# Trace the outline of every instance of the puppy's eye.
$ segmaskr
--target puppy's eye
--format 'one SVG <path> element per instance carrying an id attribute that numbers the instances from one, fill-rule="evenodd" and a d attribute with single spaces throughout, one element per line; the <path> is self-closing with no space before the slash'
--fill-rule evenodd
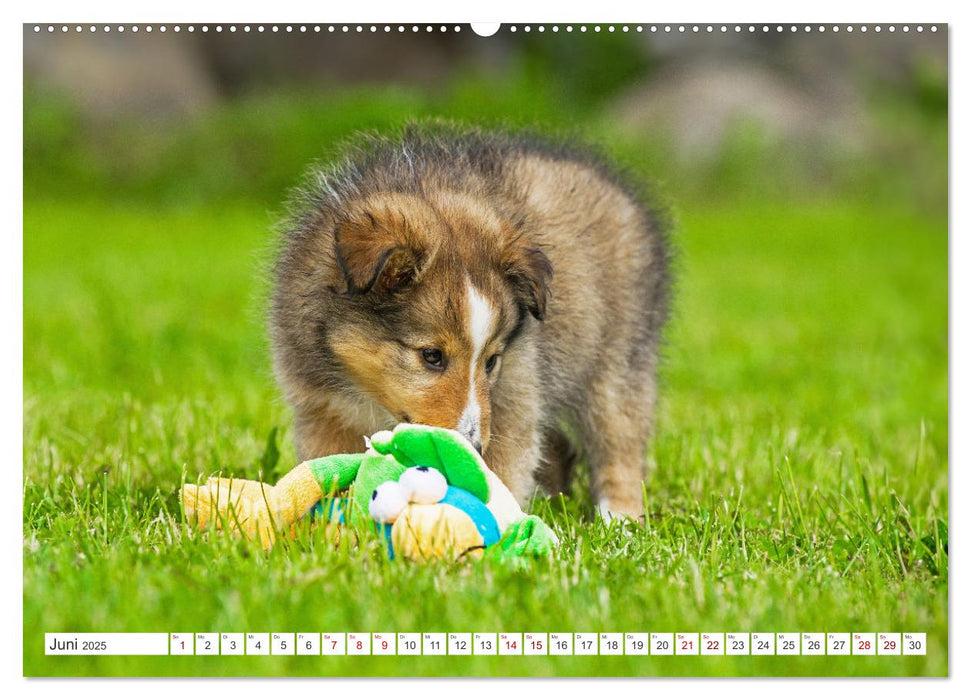
<path id="1" fill-rule="evenodd" d="M 432 348 L 428 348 L 421 350 L 421 356 L 426 365 L 434 369 L 442 369 L 444 366 L 444 357 L 441 350 Z"/>
<path id="2" fill-rule="evenodd" d="M 485 369 L 487 373 L 491 373 L 495 369 L 498 360 L 500 356 L 498 354 L 494 354 L 488 358 L 485 365 Z"/>

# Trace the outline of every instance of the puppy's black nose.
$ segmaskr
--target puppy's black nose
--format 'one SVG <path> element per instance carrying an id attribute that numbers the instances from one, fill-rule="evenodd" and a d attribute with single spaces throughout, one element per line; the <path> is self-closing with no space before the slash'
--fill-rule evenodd
<path id="1" fill-rule="evenodd" d="M 472 442 L 472 445 L 479 454 L 482 455 L 482 444 L 480 440 L 476 440 Z"/>

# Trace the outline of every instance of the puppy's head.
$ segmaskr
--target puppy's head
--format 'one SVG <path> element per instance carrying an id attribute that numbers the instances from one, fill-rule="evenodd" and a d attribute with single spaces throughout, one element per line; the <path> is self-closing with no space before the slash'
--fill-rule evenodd
<path id="1" fill-rule="evenodd" d="M 526 244 L 521 234 L 500 220 L 491 210 L 468 197 L 449 195 L 435 201 L 399 194 L 388 194 L 363 200 L 337 225 L 334 238 L 337 279 L 331 289 L 345 311 L 329 336 L 331 348 L 358 388 L 400 420 L 456 429 L 482 452 L 489 446 L 493 390 L 502 375 L 504 359 L 511 354 L 528 318 L 544 319 L 552 268 L 543 252 Z"/>

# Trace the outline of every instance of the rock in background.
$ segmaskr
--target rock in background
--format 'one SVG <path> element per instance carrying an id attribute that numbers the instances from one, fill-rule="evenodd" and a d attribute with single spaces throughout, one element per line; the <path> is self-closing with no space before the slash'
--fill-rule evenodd
<path id="1" fill-rule="evenodd" d="M 801 148 L 820 146 L 857 153 L 871 141 L 873 127 L 866 108 L 869 97 L 886 90 L 915 91 L 923 70 L 947 76 L 947 32 L 894 34 L 854 33 L 786 33 L 675 36 L 664 34 L 644 38 L 645 50 L 654 52 L 658 69 L 624 90 L 608 107 L 607 114 L 626 134 L 656 140 L 659 134 L 668 139 L 678 155 L 690 160 L 715 158 L 728 135 L 745 128 L 756 129 L 769 144 Z"/>

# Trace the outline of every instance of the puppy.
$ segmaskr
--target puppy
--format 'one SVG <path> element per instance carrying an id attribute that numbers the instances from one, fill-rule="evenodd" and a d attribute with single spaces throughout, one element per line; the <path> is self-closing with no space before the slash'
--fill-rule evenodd
<path id="1" fill-rule="evenodd" d="M 663 221 L 595 152 L 533 136 L 435 124 L 409 127 L 397 137 L 364 137 L 332 168 L 314 169 L 292 201 L 292 217 L 284 224 L 275 266 L 270 326 L 276 376 L 294 410 L 297 449 L 300 459 L 361 449 L 362 436 L 409 421 L 459 430 L 523 504 L 540 484 L 550 493 L 566 489 L 578 453 L 590 463 L 592 496 L 603 515 L 642 516 L 646 444 L 652 429 L 659 344 L 669 302 L 669 260 Z"/>

